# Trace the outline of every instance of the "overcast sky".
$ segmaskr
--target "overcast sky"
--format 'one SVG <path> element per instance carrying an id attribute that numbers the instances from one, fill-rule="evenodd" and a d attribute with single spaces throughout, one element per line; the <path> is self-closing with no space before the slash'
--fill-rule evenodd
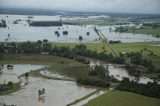
<path id="1" fill-rule="evenodd" d="M 6 8 L 33 8 L 50 9 L 56 9 L 65 10 L 82 11 L 88 11 L 105 12 L 116 12 L 133 13 L 159 13 L 160 15 L 160 0 L 0 0 L 0 7 Z"/>

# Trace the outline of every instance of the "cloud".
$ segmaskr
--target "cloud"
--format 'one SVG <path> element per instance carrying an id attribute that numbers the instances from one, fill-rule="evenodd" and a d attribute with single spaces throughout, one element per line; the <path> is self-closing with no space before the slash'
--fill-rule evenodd
<path id="1" fill-rule="evenodd" d="M 119 12 L 136 13 L 160 13 L 160 0 L 0 0 L 0 7 L 20 8 L 32 8 L 49 9 L 59 9 L 66 10 L 83 11 L 89 11 L 106 12 Z"/>

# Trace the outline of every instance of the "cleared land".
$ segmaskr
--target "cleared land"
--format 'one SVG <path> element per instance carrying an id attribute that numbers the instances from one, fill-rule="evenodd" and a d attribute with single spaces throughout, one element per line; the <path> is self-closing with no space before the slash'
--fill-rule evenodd
<path id="1" fill-rule="evenodd" d="M 160 104 L 160 99 L 151 98 L 149 97 L 143 96 L 133 93 L 118 91 L 110 91 L 112 92 L 108 92 L 90 101 L 85 105 L 83 106 L 159 106 Z"/>

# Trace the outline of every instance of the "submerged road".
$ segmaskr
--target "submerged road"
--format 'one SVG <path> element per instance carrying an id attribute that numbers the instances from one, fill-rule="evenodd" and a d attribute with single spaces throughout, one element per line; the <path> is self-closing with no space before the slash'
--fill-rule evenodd
<path id="1" fill-rule="evenodd" d="M 115 58 L 118 54 L 109 43 L 108 38 L 105 36 L 104 35 L 99 29 L 95 28 L 94 29 L 94 30 L 97 34 L 98 35 L 100 40 L 104 43 L 107 44 L 108 48 L 110 48 L 110 49 L 112 52 L 113 56 L 115 56 Z"/>

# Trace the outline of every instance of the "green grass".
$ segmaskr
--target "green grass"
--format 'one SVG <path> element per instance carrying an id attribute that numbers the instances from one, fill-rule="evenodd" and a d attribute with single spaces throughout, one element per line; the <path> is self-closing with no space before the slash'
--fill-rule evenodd
<path id="1" fill-rule="evenodd" d="M 136 28 L 135 33 L 140 34 L 146 34 L 149 35 L 147 34 L 152 35 L 160 34 L 160 28 L 152 29 L 154 28 L 147 28 L 143 29 L 137 29 Z M 129 29 L 128 32 L 129 33 L 133 33 L 133 29 Z"/>
<path id="2" fill-rule="evenodd" d="M 3 56 L 3 59 L 1 56 L 0 64 L 33 64 L 48 65 L 52 65 L 59 64 L 62 60 L 64 64 L 82 64 L 72 59 L 69 59 L 61 57 L 49 55 L 32 54 L 15 54 L 13 55 L 7 55 Z"/>
<path id="3" fill-rule="evenodd" d="M 63 75 L 67 75 L 65 76 L 71 77 L 75 79 L 82 78 L 92 78 L 92 77 L 88 75 L 90 74 L 88 74 L 91 69 L 89 66 L 74 66 L 60 65 L 59 66 L 57 65 L 55 66 L 53 66 L 47 69 L 52 73 L 57 73 Z"/>
<path id="4" fill-rule="evenodd" d="M 160 47 L 150 46 L 151 45 L 160 45 L 160 42 L 148 42 L 144 43 L 126 43 L 116 44 L 112 44 L 112 47 L 118 52 L 129 52 L 133 51 L 136 52 L 136 51 L 140 52 L 142 50 L 140 49 L 147 48 L 149 50 L 153 51 L 154 54 L 158 56 L 151 56 L 150 57 L 149 52 L 145 51 L 143 53 L 144 58 L 149 59 L 147 60 L 152 60 L 155 65 L 159 68 L 160 68 L 160 64 L 159 66 L 160 62 Z"/>
<path id="5" fill-rule="evenodd" d="M 89 50 L 93 50 L 93 51 L 97 50 L 97 52 L 101 52 L 105 50 L 109 53 L 111 52 L 111 51 L 105 43 L 89 43 L 91 42 L 85 43 L 62 43 L 54 42 L 53 41 L 52 46 L 57 46 L 58 47 L 63 46 L 72 48 L 76 46 L 75 45 L 83 44 L 86 45 Z M 103 48 L 104 46 L 104 50 Z"/>
<path id="6" fill-rule="evenodd" d="M 19 83 L 14 83 L 13 86 L 14 87 L 8 90 L 0 91 L 0 95 L 5 95 L 13 93 L 21 89 L 21 85 L 20 87 Z"/>
<path id="7" fill-rule="evenodd" d="M 158 55 L 159 57 L 160 55 L 160 47 L 150 46 L 151 45 L 160 45 L 160 42 L 145 42 L 143 43 L 126 43 L 116 44 L 112 44 L 112 47 L 118 52 L 126 52 L 135 51 L 139 51 L 144 48 L 146 48 L 154 52 L 154 54 Z"/>
<path id="8" fill-rule="evenodd" d="M 53 78 L 41 75 L 40 73 L 36 71 L 31 71 L 33 72 L 29 72 L 29 76 L 34 77 L 38 77 L 51 80 L 57 80 L 70 81 L 75 81 L 73 79 L 69 79 L 57 78 Z"/>
<path id="9" fill-rule="evenodd" d="M 160 99 L 157 99 L 148 97 L 133 93 L 120 91 L 110 91 L 112 92 L 108 92 L 90 101 L 88 101 L 90 102 L 84 105 L 85 106 L 159 106 L 160 104 Z"/>

